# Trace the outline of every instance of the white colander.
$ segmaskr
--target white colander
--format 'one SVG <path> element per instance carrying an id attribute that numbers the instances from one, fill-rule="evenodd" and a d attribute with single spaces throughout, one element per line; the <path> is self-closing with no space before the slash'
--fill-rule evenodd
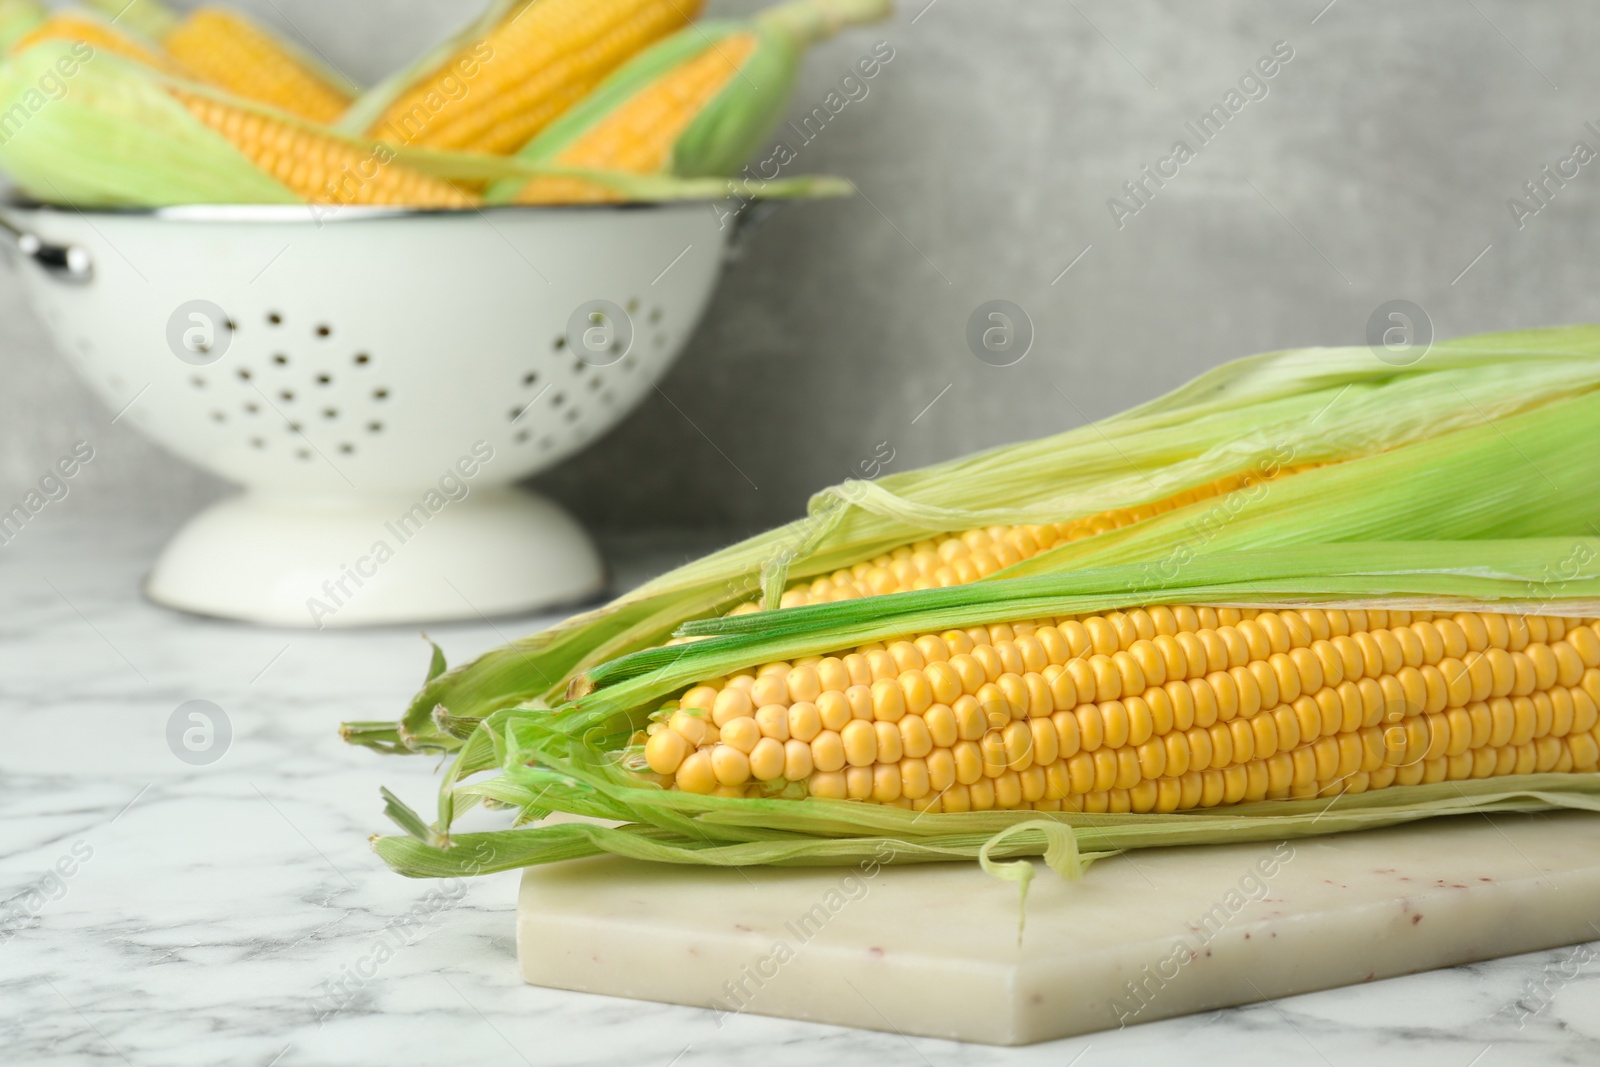
<path id="1" fill-rule="evenodd" d="M 156 562 L 145 590 L 158 603 L 198 613 L 289 626 L 359 625 L 493 616 L 583 599 L 603 583 L 599 558 L 578 525 L 553 505 L 509 486 L 577 451 L 616 423 L 649 392 L 681 349 L 709 299 L 732 233 L 709 203 L 431 212 L 344 208 L 330 215 L 293 207 L 193 207 L 144 212 L 81 212 L 18 204 L 0 208 L 0 223 L 14 240 L 22 285 L 64 355 L 119 416 L 187 460 L 245 488 L 190 520 Z M 640 455 L 637 476 L 648 479 L 665 457 Z"/>

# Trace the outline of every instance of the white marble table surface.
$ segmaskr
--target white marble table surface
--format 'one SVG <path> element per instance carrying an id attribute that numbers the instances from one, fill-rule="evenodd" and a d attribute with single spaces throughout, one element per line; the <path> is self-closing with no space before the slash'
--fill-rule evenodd
<path id="1" fill-rule="evenodd" d="M 377 802 L 380 783 L 414 800 L 429 796 L 431 761 L 384 757 L 342 746 L 333 731 L 338 720 L 388 718 L 400 709 L 424 670 L 426 650 L 412 630 L 312 634 L 263 630 L 177 616 L 143 602 L 135 587 L 167 529 L 155 522 L 98 522 L 58 513 L 0 548 L 0 914 L 0 1062 L 151 1065 L 522 1064 L 732 1064 L 757 1053 L 761 1064 L 1082 1065 L 1126 1063 L 1495 1065 L 1600 1061 L 1600 946 L 1545 952 L 1020 1049 L 999 1049 L 741 1015 L 719 1029 L 712 1012 L 540 989 L 520 982 L 513 957 L 514 872 L 477 880 L 455 895 L 428 899 L 442 884 L 399 879 L 367 850 L 367 834 L 385 828 Z M 227 713 L 234 733 L 226 756 L 206 767 L 188 766 L 168 750 L 166 721 L 180 703 L 210 700 Z M 541 624 L 527 619 L 433 630 L 454 662 Z M 672 547 L 622 553 L 622 580 L 637 580 L 674 559 Z"/>

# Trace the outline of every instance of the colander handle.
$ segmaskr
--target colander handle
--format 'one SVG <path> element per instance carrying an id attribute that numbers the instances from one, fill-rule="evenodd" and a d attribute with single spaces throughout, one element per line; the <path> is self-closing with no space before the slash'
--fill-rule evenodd
<path id="1" fill-rule="evenodd" d="M 79 245 L 50 243 L 32 232 L 20 228 L 0 215 L 0 233 L 9 238 L 20 254 L 32 260 L 53 277 L 66 282 L 81 284 L 89 282 L 93 276 L 93 263 L 89 252 Z"/>

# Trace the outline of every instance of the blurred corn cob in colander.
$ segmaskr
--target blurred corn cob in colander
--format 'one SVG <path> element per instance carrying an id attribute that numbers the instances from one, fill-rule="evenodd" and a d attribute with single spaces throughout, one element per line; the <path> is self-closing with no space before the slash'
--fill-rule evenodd
<path id="1" fill-rule="evenodd" d="M 295 203 L 463 208 L 486 202 L 559 203 L 747 195 L 792 196 L 837 195 L 847 185 L 805 180 L 727 183 L 782 116 L 806 46 L 851 25 L 884 17 L 890 0 L 791 0 L 745 20 L 693 24 L 700 0 L 495 0 L 481 17 L 410 66 L 363 93 L 328 63 L 234 11 L 206 6 L 182 16 L 154 0 L 90 0 L 97 10 L 47 11 L 34 0 L 0 0 L 0 171 L 32 200 L 84 207 L 155 207 L 185 203 Z"/>

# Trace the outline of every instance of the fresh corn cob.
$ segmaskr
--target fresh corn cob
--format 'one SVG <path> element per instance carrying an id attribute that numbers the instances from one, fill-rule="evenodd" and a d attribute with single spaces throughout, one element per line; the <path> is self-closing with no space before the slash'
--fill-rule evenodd
<path id="1" fill-rule="evenodd" d="M 742 165 L 778 120 L 790 96 L 805 48 L 848 25 L 883 18 L 890 9 L 889 0 L 791 0 L 744 22 L 722 21 L 688 27 L 640 53 L 617 71 L 592 94 L 524 147 L 518 155 L 533 163 L 586 170 L 676 174 L 684 177 L 730 175 Z M 498 183 L 487 199 L 534 203 L 615 200 L 619 194 L 603 186 L 576 178 L 552 176 Z"/>
<path id="2" fill-rule="evenodd" d="M 700 621 L 744 611 L 758 592 L 765 604 L 778 605 L 786 590 L 806 592 L 810 611 L 848 607 L 850 600 L 819 605 L 811 595 L 815 579 L 855 574 L 858 568 L 952 532 L 1061 524 L 1131 508 L 1151 513 L 1140 521 L 1051 546 L 973 583 L 932 592 L 979 590 L 1014 579 L 1125 565 L 1134 568 L 1140 588 L 1159 592 L 1207 552 L 1241 552 L 1322 541 L 1541 536 L 1600 527 L 1600 508 L 1570 487 L 1600 479 L 1600 453 L 1586 449 L 1586 429 L 1600 420 L 1600 327 L 1476 337 L 1434 345 L 1424 365 L 1397 373 L 1364 348 L 1297 350 L 1231 363 L 1166 397 L 1096 425 L 915 471 L 844 483 L 817 495 L 806 517 L 669 574 L 603 608 L 431 678 L 399 723 L 348 723 L 346 737 L 390 751 L 453 751 L 490 715 L 519 705 L 556 706 L 582 691 L 589 673 L 611 661 L 699 634 Z M 1244 471 L 1268 473 L 1281 469 L 1298 472 L 1265 485 L 1208 497 L 1204 488 Z M 727 617 L 733 623 L 785 625 L 785 612 Z M 1561 484 L 1529 476 L 1529 464 L 1542 471 L 1565 471 Z M 1166 511 L 1162 503 L 1187 492 L 1195 501 Z M 874 603 L 925 594 L 913 591 L 873 599 Z"/>
<path id="3" fill-rule="evenodd" d="M 448 48 L 426 58 L 418 67 L 375 89 L 340 126 L 352 132 L 359 131 L 394 144 L 505 154 L 514 151 L 592 90 L 608 74 L 647 45 L 687 24 L 699 12 L 700 0 L 501 0 L 482 21 L 459 36 Z"/>
<path id="4" fill-rule="evenodd" d="M 80 41 L 99 51 L 109 52 L 173 76 L 187 76 L 189 72 L 154 46 L 94 15 L 82 12 L 64 11 L 53 14 L 14 41 L 11 47 L 12 53 L 20 53 L 43 41 Z"/>
<path id="5" fill-rule="evenodd" d="M 697 627 L 717 640 L 625 657 L 592 672 L 596 685 L 559 709 L 504 709 L 477 729 L 446 777 L 439 822 L 431 828 L 391 795 L 387 809 L 411 836 L 376 839 L 377 852 L 406 875 L 459 876 L 609 852 L 649 860 L 726 866 L 951 860 L 1043 855 L 1052 869 L 1076 877 L 1086 862 L 1130 848 L 1278 839 L 1389 825 L 1441 815 L 1571 808 L 1600 812 L 1600 538 L 1586 537 L 1312 544 L 1284 550 L 1208 555 L 1153 601 L 1130 594 L 1137 567 L 1121 566 L 720 620 Z M 513 808 L 523 824 L 558 810 L 610 821 L 612 827 L 558 823 L 455 835 L 450 822 L 479 800 Z"/>
<path id="6" fill-rule="evenodd" d="M 160 74 L 112 53 L 80 56 L 84 43 L 47 39 L 14 56 L 0 71 L 0 114 L 7 117 L 0 134 L 0 166 L 29 194 L 41 200 L 79 205 L 127 204 L 146 206 L 179 203 L 271 203 L 382 204 L 435 207 L 466 206 L 474 201 L 445 180 L 422 173 L 400 161 L 387 148 L 342 137 L 282 113 Z M 28 108 L 29 94 L 47 71 L 68 71 L 68 93 L 40 108 Z"/>
<path id="7" fill-rule="evenodd" d="M 1163 812 L 1513 774 L 1591 772 L 1600 767 L 1597 703 L 1600 699 L 1600 620 L 1502 613 L 1246 609 L 1159 605 L 1120 612 L 967 628 L 860 646 L 851 653 L 773 663 L 694 686 L 659 712 L 642 750 L 653 780 L 687 792 L 725 796 L 784 795 L 857 800 L 934 812 L 1003 810 Z"/>
<path id="8" fill-rule="evenodd" d="M 1580 488 L 1600 481 L 1600 327 L 1464 339 L 1433 348 L 1426 366 L 1396 372 L 1363 349 L 1279 353 L 1222 369 L 1169 397 L 1080 431 L 828 493 L 805 521 L 686 568 L 614 605 L 451 672 L 437 655 L 424 691 L 390 736 L 407 750 L 455 749 L 432 826 L 390 794 L 387 811 L 409 836 L 376 839 L 377 852 L 406 875 L 455 876 L 597 854 L 710 865 L 906 862 L 1039 856 L 1062 874 L 1126 848 L 1303 837 L 1469 812 L 1600 809 L 1600 503 Z M 728 616 L 752 567 L 769 588 L 789 570 L 823 575 L 914 539 L 905 533 L 1061 522 L 1106 510 L 1107 493 L 1134 507 L 1194 489 L 1271 453 L 1305 469 L 1261 492 L 1202 500 L 1048 549 L 973 583 Z M 478 802 L 512 808 L 515 828 L 457 835 L 454 820 Z M 556 811 L 606 823 L 544 823 Z"/>
<path id="9" fill-rule="evenodd" d="M 156 0 L 91 0 L 102 10 L 127 20 L 161 43 L 168 56 L 191 76 L 243 98 L 272 106 L 315 123 L 331 123 L 344 113 L 354 97 L 354 88 L 345 77 L 236 12 L 216 7 L 201 7 L 180 18 Z"/>
<path id="10" fill-rule="evenodd" d="M 39 0 L 0 0 L 0 52 L 8 52 L 19 38 L 45 21 L 50 13 Z"/>

